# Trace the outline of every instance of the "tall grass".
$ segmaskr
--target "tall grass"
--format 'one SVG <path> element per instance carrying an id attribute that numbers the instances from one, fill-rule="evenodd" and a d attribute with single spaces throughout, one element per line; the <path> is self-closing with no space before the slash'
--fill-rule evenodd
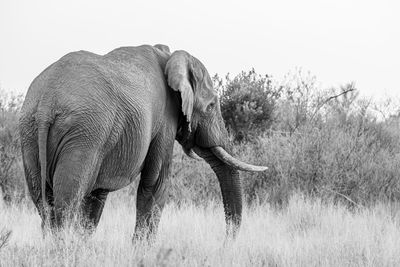
<path id="1" fill-rule="evenodd" d="M 131 237 L 134 229 L 135 217 L 134 199 L 128 199 L 125 192 L 113 193 L 106 206 L 98 228 L 92 237 L 82 236 L 71 228 L 67 228 L 55 236 L 47 236 L 43 239 L 40 226 L 40 220 L 35 209 L 26 205 L 3 206 L 0 210 L 0 228 L 12 230 L 12 235 L 6 246 L 0 248 L 0 266 L 194 266 L 395 266 L 400 264 L 400 227 L 400 214 L 395 207 L 377 204 L 369 209 L 361 209 L 351 212 L 340 204 L 325 203 L 318 199 L 309 199 L 296 194 L 290 198 L 286 207 L 282 209 L 276 209 L 267 204 L 249 206 L 245 211 L 242 228 L 236 240 L 225 240 L 223 210 L 220 202 L 210 202 L 201 208 L 189 204 L 177 205 L 169 204 L 164 211 L 156 240 L 151 244 L 144 242 L 132 243 Z"/>

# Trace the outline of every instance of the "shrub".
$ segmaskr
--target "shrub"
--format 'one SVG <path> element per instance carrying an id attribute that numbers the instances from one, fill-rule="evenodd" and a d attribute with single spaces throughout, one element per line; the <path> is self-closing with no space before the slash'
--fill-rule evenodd
<path id="1" fill-rule="evenodd" d="M 243 173 L 244 189 L 249 202 L 256 200 L 261 201 L 267 201 L 280 205 L 285 204 L 292 194 L 299 191 L 306 195 L 319 197 L 344 202 L 352 206 L 368 205 L 378 201 L 400 201 L 400 142 L 399 119 L 395 123 L 392 115 L 391 120 L 379 121 L 370 111 L 369 101 L 357 99 L 357 94 L 352 94 L 348 97 L 344 94 L 317 111 L 320 116 L 318 120 L 307 119 L 288 135 L 277 133 L 271 134 L 256 142 L 236 146 L 237 153 L 248 161 L 270 166 L 269 171 L 264 173 Z M 344 93 L 350 87 L 346 86 L 339 90 Z"/>
<path id="2" fill-rule="evenodd" d="M 226 77 L 225 85 L 219 77 L 215 75 L 214 80 L 220 93 L 221 111 L 226 125 L 234 137 L 235 141 L 251 140 L 270 127 L 274 119 L 274 112 L 276 99 L 279 98 L 280 91 L 273 86 L 271 78 L 268 75 L 264 76 L 258 75 L 253 68 L 248 72 L 243 72 L 231 79 L 228 73 Z"/>
<path id="3" fill-rule="evenodd" d="M 10 203 L 14 199 L 21 199 L 25 193 L 25 186 L 20 149 L 19 135 L 17 127 L 18 125 L 18 117 L 20 109 L 22 105 L 23 97 L 10 95 L 3 92 L 1 92 L 0 99 L 0 189 L 3 199 L 6 203 Z"/>

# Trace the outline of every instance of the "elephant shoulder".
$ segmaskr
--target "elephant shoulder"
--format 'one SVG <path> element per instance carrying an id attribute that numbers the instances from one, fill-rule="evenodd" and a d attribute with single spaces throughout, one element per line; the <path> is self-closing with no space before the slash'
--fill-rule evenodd
<path id="1" fill-rule="evenodd" d="M 170 49 L 164 45 L 158 45 L 154 46 L 148 45 L 142 45 L 140 46 L 129 46 L 117 48 L 103 56 L 108 60 L 120 62 L 126 62 L 126 61 L 134 63 L 142 63 L 150 61 L 157 61 L 161 54 L 165 56 L 170 55 L 166 51 Z"/>

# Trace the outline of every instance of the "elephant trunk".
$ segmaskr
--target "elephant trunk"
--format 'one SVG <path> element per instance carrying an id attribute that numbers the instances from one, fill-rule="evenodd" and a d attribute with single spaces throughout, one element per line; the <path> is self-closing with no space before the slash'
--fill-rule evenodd
<path id="1" fill-rule="evenodd" d="M 225 214 L 226 228 L 226 232 L 228 236 L 235 236 L 240 227 L 242 215 L 242 197 L 241 184 L 238 170 L 222 161 L 211 152 L 211 150 L 201 149 L 196 149 L 195 152 L 201 156 L 211 167 L 215 173 L 219 181 L 220 186 L 223 200 Z"/>

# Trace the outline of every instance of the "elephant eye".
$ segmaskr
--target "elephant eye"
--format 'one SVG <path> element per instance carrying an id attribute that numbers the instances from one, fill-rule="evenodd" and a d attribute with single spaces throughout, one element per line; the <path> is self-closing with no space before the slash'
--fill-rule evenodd
<path id="1" fill-rule="evenodd" d="M 214 108 L 215 107 L 215 103 L 213 102 L 209 104 L 207 108 L 207 112 L 211 112 Z"/>

